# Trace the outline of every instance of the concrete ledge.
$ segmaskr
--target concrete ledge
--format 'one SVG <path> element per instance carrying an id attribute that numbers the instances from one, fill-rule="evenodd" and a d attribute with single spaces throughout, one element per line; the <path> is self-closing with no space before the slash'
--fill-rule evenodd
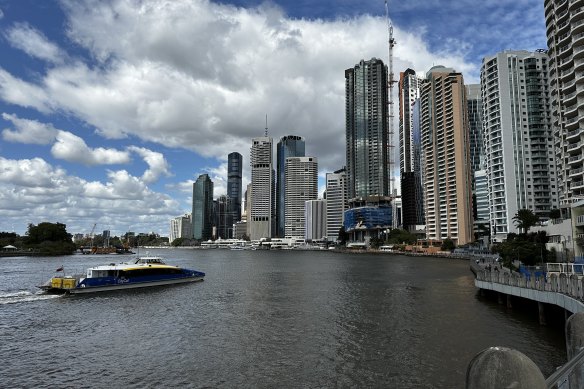
<path id="1" fill-rule="evenodd" d="M 543 291 L 506 285 L 498 283 L 478 280 L 475 279 L 475 286 L 482 289 L 491 290 L 506 294 L 520 297 L 543 303 L 553 304 L 563 308 L 572 313 L 577 313 L 584 312 L 584 303 L 571 297 L 557 292 Z"/>

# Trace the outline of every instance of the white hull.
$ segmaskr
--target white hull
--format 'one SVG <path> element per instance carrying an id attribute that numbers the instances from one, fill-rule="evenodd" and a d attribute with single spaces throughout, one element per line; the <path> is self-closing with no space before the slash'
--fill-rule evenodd
<path id="1" fill-rule="evenodd" d="M 106 291 L 113 291 L 125 289 L 131 289 L 147 287 L 151 287 L 183 283 L 203 281 L 203 277 L 188 277 L 190 278 L 173 279 L 156 281 L 136 283 L 131 283 L 101 286 L 81 288 L 77 288 L 66 290 L 72 294 L 79 294 L 99 292 Z"/>

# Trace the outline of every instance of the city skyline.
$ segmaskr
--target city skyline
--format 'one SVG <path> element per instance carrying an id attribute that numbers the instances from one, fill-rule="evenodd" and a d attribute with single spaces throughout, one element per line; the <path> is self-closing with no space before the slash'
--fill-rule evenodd
<path id="1" fill-rule="evenodd" d="M 204 1 L 174 2 L 164 9 L 157 0 L 142 3 L 104 2 L 95 7 L 85 2 L 0 2 L 0 87 L 0 231 L 26 232 L 27 223 L 64 222 L 72 233 L 89 231 L 94 223 L 118 236 L 125 231 L 150 231 L 168 235 L 168 221 L 190 210 L 192 185 L 199 175 L 207 172 L 215 184 L 215 198 L 226 193 L 228 152 L 237 151 L 243 155 L 243 186 L 250 181 L 248 153 L 250 138 L 262 136 L 266 112 L 269 118 L 270 135 L 276 140 L 290 132 L 306 138 L 308 154 L 319 158 L 319 194 L 323 191 L 325 174 L 344 166 L 344 70 L 363 59 L 378 58 L 387 62 L 387 31 L 383 3 L 361 5 L 358 1 L 328 2 L 278 2 L 236 1 L 221 4 Z M 507 48 L 533 50 L 546 47 L 543 5 L 534 1 L 504 2 L 493 4 L 456 3 L 463 16 L 446 27 L 439 17 L 456 6 L 442 2 L 411 2 L 406 5 L 390 2 L 396 45 L 394 68 L 396 73 L 410 68 L 423 73 L 436 63 L 461 70 L 467 81 L 477 82 L 482 58 Z M 457 28 L 466 20 L 472 28 Z"/>

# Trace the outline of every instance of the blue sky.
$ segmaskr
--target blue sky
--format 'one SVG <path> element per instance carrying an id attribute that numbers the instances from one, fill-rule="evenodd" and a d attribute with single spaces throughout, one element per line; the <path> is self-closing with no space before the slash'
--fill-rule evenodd
<path id="1" fill-rule="evenodd" d="M 227 153 L 238 150 L 244 157 L 244 176 L 247 184 L 250 138 L 262 135 L 266 113 L 274 143 L 283 135 L 292 134 L 306 137 L 307 154 L 318 157 L 321 176 L 344 165 L 344 70 L 372 56 L 387 60 L 387 32 L 384 1 L 254 1 L 150 0 L 76 1 L 0 0 L 0 231 L 25 232 L 28 224 L 45 221 L 66 223 L 70 233 L 88 233 L 96 222 L 98 230 L 110 229 L 115 235 L 130 230 L 168 235 L 169 219 L 190 211 L 192 182 L 202 173 L 209 173 L 215 183 L 215 197 L 225 193 Z M 535 49 L 546 48 L 543 1 L 529 0 L 469 1 L 415 0 L 389 3 L 396 41 L 394 68 L 396 74 L 410 67 L 422 73 L 438 63 L 461 71 L 467 83 L 478 83 L 481 58 L 505 49 Z"/>

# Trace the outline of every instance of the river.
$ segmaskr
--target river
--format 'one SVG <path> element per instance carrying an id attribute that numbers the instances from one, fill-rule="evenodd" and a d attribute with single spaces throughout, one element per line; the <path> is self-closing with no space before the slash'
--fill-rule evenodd
<path id="1" fill-rule="evenodd" d="M 511 311 L 493 301 L 479 297 L 467 261 L 392 255 L 346 254 L 323 251 L 247 251 L 170 249 L 149 251 L 166 257 L 168 263 L 206 272 L 205 282 L 139 290 L 131 290 L 84 296 L 51 296 L 39 294 L 35 287 L 55 274 L 55 269 L 63 265 L 67 273 L 80 272 L 90 266 L 130 259 L 123 256 L 75 256 L 56 258 L 0 258 L 0 387 L 89 387 L 93 388 L 134 387 L 292 388 L 341 387 L 463 388 L 467 364 L 478 352 L 490 346 L 508 346 L 525 353 L 540 367 L 546 377 L 566 360 L 562 329 L 539 326 L 536 312 Z"/>

